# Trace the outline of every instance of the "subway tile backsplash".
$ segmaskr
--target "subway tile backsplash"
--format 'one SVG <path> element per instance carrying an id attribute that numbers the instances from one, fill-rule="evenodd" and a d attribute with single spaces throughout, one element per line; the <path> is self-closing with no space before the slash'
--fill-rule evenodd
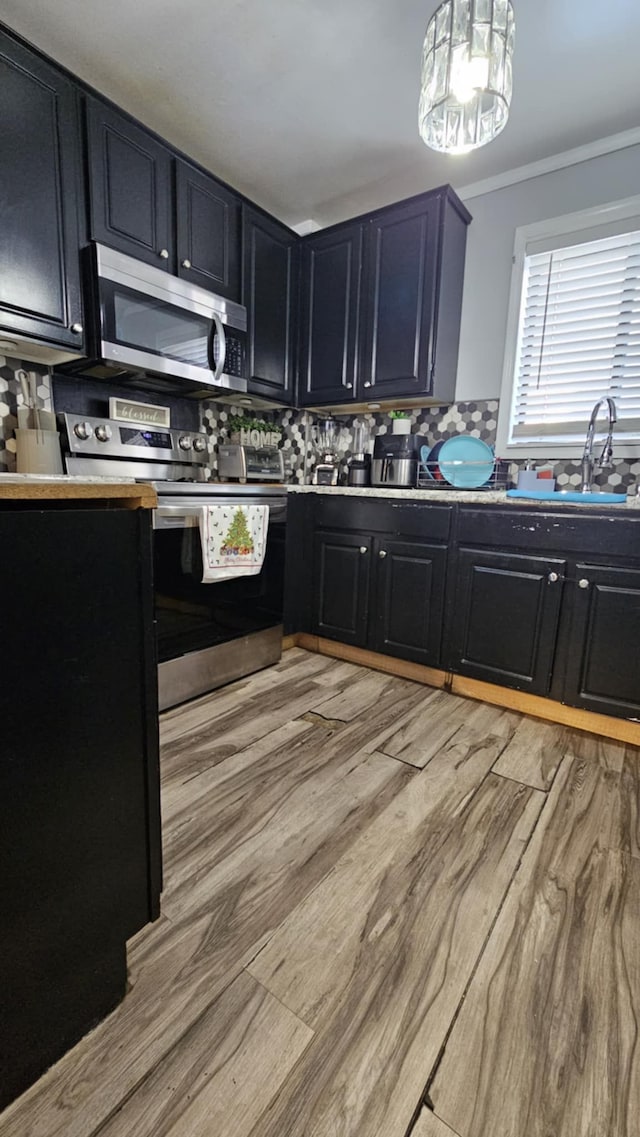
<path id="1" fill-rule="evenodd" d="M 39 395 L 45 408 L 97 415 L 108 414 L 108 395 L 123 395 L 149 402 L 171 402 L 172 425 L 194 430 L 202 427 L 210 436 L 212 445 L 229 438 L 228 424 L 231 416 L 244 413 L 244 408 L 209 402 L 199 404 L 187 399 L 165 398 L 127 388 L 114 387 L 91 380 L 54 376 L 52 381 L 46 368 L 33 363 L 23 363 L 18 359 L 0 356 L 0 472 L 15 471 L 15 454 L 12 449 L 13 431 L 17 423 L 16 412 L 21 400 L 20 385 L 16 375 L 20 368 L 37 373 Z M 498 407 L 498 400 L 460 402 L 449 406 L 425 408 L 411 412 L 412 431 L 420 435 L 428 446 L 454 434 L 468 433 L 483 439 L 491 446 L 495 443 Z M 257 413 L 255 417 L 263 419 L 282 431 L 282 444 L 288 480 L 302 482 L 313 468 L 312 427 L 322 419 L 321 415 L 301 410 L 284 409 Z M 346 480 L 347 461 L 351 455 L 352 434 L 355 423 L 367 423 L 371 434 L 391 432 L 391 419 L 387 413 L 335 416 L 341 480 Z M 623 459 L 615 462 L 612 470 L 597 475 L 595 481 L 604 490 L 618 492 L 631 489 L 640 483 L 640 461 Z M 563 460 L 551 463 L 559 489 L 580 485 L 580 465 L 578 461 Z M 519 467 L 524 463 L 510 462 L 508 479 L 515 483 Z M 212 472 L 215 472 L 215 450 L 212 454 Z"/>

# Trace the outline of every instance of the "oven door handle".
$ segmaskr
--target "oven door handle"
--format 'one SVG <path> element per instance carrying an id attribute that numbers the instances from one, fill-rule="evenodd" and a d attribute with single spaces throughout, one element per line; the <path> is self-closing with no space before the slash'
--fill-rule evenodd
<path id="1" fill-rule="evenodd" d="M 212 316 L 212 323 L 209 334 L 208 341 L 208 348 L 209 366 L 213 373 L 213 383 L 217 383 L 224 370 L 226 359 L 226 334 L 222 321 L 217 313 L 213 311 Z M 218 339 L 219 351 L 219 359 L 216 361 L 214 353 L 214 338 L 217 334 Z"/>
<path id="2" fill-rule="evenodd" d="M 198 509 L 181 506 L 169 506 L 159 505 L 153 512 L 153 529 L 169 529 L 197 527 L 199 523 L 199 513 Z"/>

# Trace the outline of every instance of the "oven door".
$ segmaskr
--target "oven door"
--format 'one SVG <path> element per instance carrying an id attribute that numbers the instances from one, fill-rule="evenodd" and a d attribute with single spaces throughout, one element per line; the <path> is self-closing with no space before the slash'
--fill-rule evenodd
<path id="1" fill-rule="evenodd" d="M 286 517 L 286 499 L 280 504 L 269 503 L 269 521 L 266 550 L 262 571 L 257 575 L 213 583 L 202 584 L 202 558 L 197 507 L 192 500 L 161 502 L 154 513 L 155 612 L 159 663 L 220 645 L 282 624 Z M 239 499 L 216 497 L 215 505 L 235 504 Z"/>
<path id="2" fill-rule="evenodd" d="M 97 349 L 102 359 L 131 371 L 172 377 L 204 391 L 246 392 L 245 366 L 246 312 L 244 308 L 130 258 L 98 246 L 96 251 L 99 307 L 99 342 Z"/>

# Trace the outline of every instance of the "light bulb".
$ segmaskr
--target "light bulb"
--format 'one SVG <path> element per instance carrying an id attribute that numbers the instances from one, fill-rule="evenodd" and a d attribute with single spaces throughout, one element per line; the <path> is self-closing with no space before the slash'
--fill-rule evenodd
<path id="1" fill-rule="evenodd" d="M 470 58 L 468 54 L 464 59 L 458 58 L 452 71 L 451 80 L 451 91 L 460 104 L 467 104 L 474 96 L 476 91 L 485 89 L 488 85 L 489 73 L 489 59 L 484 56 L 474 56 Z"/>

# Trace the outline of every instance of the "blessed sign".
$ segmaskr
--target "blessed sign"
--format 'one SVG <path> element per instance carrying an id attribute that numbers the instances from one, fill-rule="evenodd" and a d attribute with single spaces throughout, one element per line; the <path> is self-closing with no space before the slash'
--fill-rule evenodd
<path id="1" fill-rule="evenodd" d="M 164 406 L 142 403 L 111 397 L 109 401 L 109 414 L 112 419 L 129 422 L 138 425 L 148 425 L 166 428 L 170 427 L 170 409 Z"/>

